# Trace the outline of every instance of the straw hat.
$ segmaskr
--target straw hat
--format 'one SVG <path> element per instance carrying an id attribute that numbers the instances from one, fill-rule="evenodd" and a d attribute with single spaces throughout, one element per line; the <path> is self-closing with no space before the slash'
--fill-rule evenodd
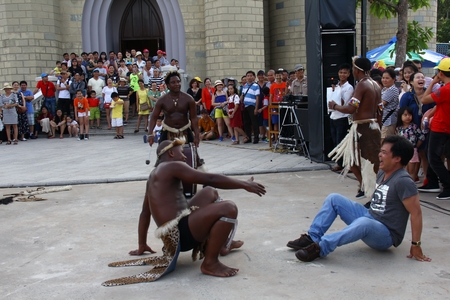
<path id="1" fill-rule="evenodd" d="M 214 84 L 214 88 L 215 87 L 218 85 L 224 85 L 222 81 L 220 80 L 216 80 Z"/>
<path id="2" fill-rule="evenodd" d="M 4 83 L 3 90 L 8 89 L 13 89 L 13 88 L 10 83 Z"/>

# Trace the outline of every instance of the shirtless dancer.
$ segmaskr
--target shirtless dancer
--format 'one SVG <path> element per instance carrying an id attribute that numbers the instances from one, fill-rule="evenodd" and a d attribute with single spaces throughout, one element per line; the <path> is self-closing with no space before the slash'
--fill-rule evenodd
<path id="1" fill-rule="evenodd" d="M 148 132 L 151 133 L 156 124 L 157 119 L 162 110 L 164 113 L 163 129 L 159 141 L 161 142 L 165 140 L 173 140 L 176 138 L 185 138 L 187 142 L 193 142 L 197 148 L 199 145 L 199 134 L 196 103 L 190 95 L 181 91 L 181 85 L 180 74 L 177 72 L 171 72 L 166 75 L 165 82 L 170 91 L 170 92 L 158 99 L 151 116 L 148 128 Z M 147 140 L 151 147 L 154 142 L 154 135 L 149 133 Z M 193 128 L 194 133 L 191 132 Z"/>
<path id="2" fill-rule="evenodd" d="M 164 80 L 171 92 L 158 99 L 151 115 L 148 130 L 149 133 L 153 132 L 156 120 L 162 110 L 164 113 L 163 130 L 159 140 L 160 143 L 165 140 L 173 140 L 176 138 L 183 138 L 188 142 L 193 142 L 197 148 L 199 144 L 199 131 L 196 110 L 196 103 L 190 95 L 181 91 L 181 84 L 179 72 L 169 72 Z M 142 210 L 139 218 L 138 233 L 138 238 L 139 248 L 128 253 L 131 255 L 141 255 L 145 252 L 155 253 L 147 243 L 147 234 L 150 223 L 151 214 L 148 206 L 147 195 L 145 195 Z M 197 197 L 190 200 L 190 205 L 195 205 L 201 207 L 214 201 L 218 198 L 215 189 L 207 188 L 197 193 Z M 243 241 L 233 241 L 230 247 L 221 251 L 221 255 L 226 255 L 232 249 L 242 247 Z M 151 147 L 154 143 L 154 138 L 153 134 L 148 134 L 148 142 Z M 191 124 L 194 124 L 193 128 L 194 134 L 192 133 Z"/>
<path id="3" fill-rule="evenodd" d="M 223 254 L 225 245 L 236 220 L 238 209 L 232 201 L 222 201 L 219 197 L 217 191 L 212 188 L 204 188 L 188 202 L 185 197 L 183 191 L 182 181 L 186 181 L 210 186 L 223 189 L 244 189 L 249 192 L 262 196 L 266 192 L 264 186 L 253 181 L 253 177 L 247 181 L 236 180 L 222 175 L 201 172 L 192 168 L 185 163 L 186 158 L 183 153 L 182 146 L 183 142 L 178 139 L 174 141 L 166 140 L 159 144 L 157 151 L 158 159 L 156 167 L 151 173 L 147 183 L 147 198 L 144 204 L 151 212 L 159 230 L 163 227 L 168 227 L 167 223 L 177 219 L 180 236 L 181 251 L 190 251 L 208 238 L 204 260 L 201 266 L 201 270 L 204 274 L 221 277 L 233 276 L 237 273 L 238 269 L 228 267 L 222 264 L 218 259 L 219 254 Z M 187 211 L 187 216 L 179 218 Z M 200 208 L 192 208 L 196 205 Z"/>
<path id="4" fill-rule="evenodd" d="M 370 61 L 366 58 L 356 58 L 353 62 L 353 74 L 358 83 L 355 88 L 353 96 L 348 105 L 343 106 L 338 104 L 333 101 L 329 102 L 329 108 L 347 114 L 353 114 L 353 123 L 348 134 L 344 139 L 328 156 L 336 161 L 343 156 L 343 165 L 348 172 L 349 168 L 355 175 L 359 182 L 360 188 L 356 197 L 363 198 L 367 195 L 371 195 L 375 189 L 376 181 L 376 176 L 379 166 L 379 160 L 378 156 L 381 146 L 381 138 L 380 127 L 377 118 L 378 107 L 381 102 L 381 90 L 377 83 L 370 78 L 369 73 L 371 66 Z"/>

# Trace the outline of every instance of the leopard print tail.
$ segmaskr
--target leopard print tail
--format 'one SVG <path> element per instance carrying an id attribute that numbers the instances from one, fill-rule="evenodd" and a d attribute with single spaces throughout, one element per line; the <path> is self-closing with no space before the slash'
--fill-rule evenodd
<path id="1" fill-rule="evenodd" d="M 106 287 L 133 284 L 137 283 L 152 282 L 160 278 L 165 271 L 166 271 L 167 267 L 156 267 L 151 270 L 147 272 L 136 275 L 110 280 L 103 283 L 101 284 Z"/>
<path id="2" fill-rule="evenodd" d="M 108 264 L 109 267 L 117 267 L 136 266 L 140 266 L 149 265 L 157 267 L 157 266 L 161 267 L 165 266 L 166 267 L 169 265 L 170 261 L 167 257 L 163 256 L 158 256 L 156 257 L 151 257 L 138 259 L 130 260 L 125 261 L 115 262 Z"/>

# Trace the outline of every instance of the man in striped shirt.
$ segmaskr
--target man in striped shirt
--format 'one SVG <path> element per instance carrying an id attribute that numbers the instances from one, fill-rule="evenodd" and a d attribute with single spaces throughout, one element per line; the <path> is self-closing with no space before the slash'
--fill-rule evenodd
<path id="1" fill-rule="evenodd" d="M 253 131 L 254 137 L 253 144 L 257 144 L 259 141 L 259 130 L 258 117 L 257 119 L 258 112 L 257 108 L 259 103 L 260 93 L 260 89 L 259 85 L 255 82 L 256 74 L 252 71 L 247 71 L 246 76 L 247 82 L 242 89 L 241 102 L 243 101 L 245 109 L 244 108 L 243 116 L 244 130 L 246 134 L 250 139 L 246 143 L 251 142 L 252 131 Z"/>
<path id="2" fill-rule="evenodd" d="M 163 82 L 164 84 L 164 78 L 160 76 L 160 72 L 159 69 L 155 68 L 154 70 L 153 68 L 153 75 L 150 79 L 149 85 L 151 86 L 152 83 L 156 83 L 157 87 L 158 90 L 159 88 L 159 87 Z"/>

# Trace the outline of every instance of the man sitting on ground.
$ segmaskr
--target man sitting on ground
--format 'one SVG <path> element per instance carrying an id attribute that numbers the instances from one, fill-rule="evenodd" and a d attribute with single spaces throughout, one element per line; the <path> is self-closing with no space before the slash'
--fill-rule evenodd
<path id="1" fill-rule="evenodd" d="M 309 262 L 319 257 L 325 257 L 339 246 L 354 242 L 360 239 L 370 247 L 379 250 L 385 250 L 393 246 L 398 247 L 403 240 L 410 213 L 411 215 L 411 223 L 412 239 L 409 258 L 413 257 L 420 261 L 432 261 L 424 255 L 421 248 L 422 215 L 417 188 L 408 173 L 404 168 L 412 157 L 414 152 L 412 144 L 405 138 L 396 135 L 385 138 L 379 154 L 380 166 L 381 171 L 377 174 L 377 187 L 372 196 L 369 210 L 361 204 L 350 200 L 338 194 L 330 194 L 326 199 L 321 209 L 314 219 L 307 234 L 302 234 L 299 239 L 288 242 L 287 246 L 296 250 L 295 256 L 302 261 Z M 338 215 L 348 226 L 341 231 L 324 235 Z"/>
<path id="2" fill-rule="evenodd" d="M 201 271 L 205 274 L 220 277 L 234 276 L 239 270 L 225 266 L 218 259 L 219 254 L 226 254 L 235 247 L 232 242 L 237 223 L 237 206 L 231 201 L 223 201 L 218 195 L 217 191 L 209 187 L 203 189 L 188 202 L 184 196 L 182 182 L 190 182 L 223 189 L 242 189 L 260 196 L 265 194 L 265 187 L 251 179 L 247 181 L 236 180 L 223 175 L 200 172 L 192 168 L 185 163 L 186 158 L 182 150 L 183 141 L 177 139 L 173 141 L 166 140 L 160 143 L 157 150 L 158 159 L 156 163 L 156 167 L 151 173 L 147 182 L 147 191 L 143 206 L 152 214 L 154 220 L 158 227 L 156 234 L 163 240 L 164 246 L 163 250 L 164 255 L 160 257 L 147 258 L 110 264 L 112 266 L 141 265 L 157 264 L 154 269 L 142 274 L 114 280 L 103 283 L 107 286 L 153 281 L 174 269 L 178 253 L 194 249 L 194 253 L 205 249 Z M 139 231 L 140 238 L 145 239 L 147 232 Z M 165 265 L 160 265 L 162 260 Z"/>

